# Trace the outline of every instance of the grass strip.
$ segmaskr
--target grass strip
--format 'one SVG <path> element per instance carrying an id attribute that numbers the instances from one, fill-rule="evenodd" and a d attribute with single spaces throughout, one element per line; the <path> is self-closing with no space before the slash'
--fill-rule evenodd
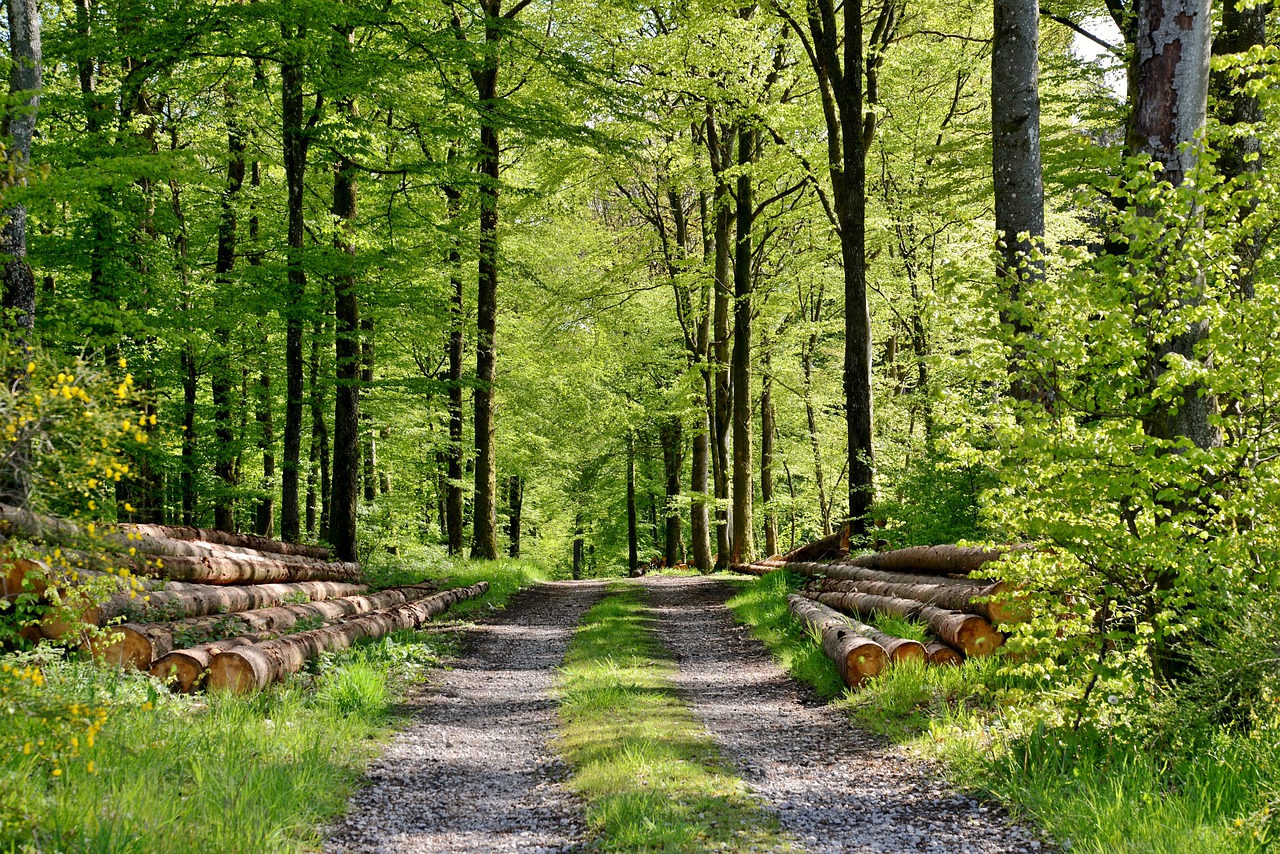
<path id="1" fill-rule="evenodd" d="M 620 585 L 585 615 L 569 647 L 559 680 L 562 751 L 575 770 L 568 785 L 586 800 L 588 824 L 599 834 L 602 851 L 791 850 L 774 819 L 761 809 L 718 752 L 717 747 L 677 694 L 671 678 L 675 667 L 648 625 L 643 591 L 634 585 Z"/>
<path id="2" fill-rule="evenodd" d="M 394 706 L 399 692 L 456 649 L 453 633 L 403 631 L 325 656 L 310 670 L 256 695 L 173 696 L 147 675 L 104 668 L 50 651 L 0 656 L 0 852 L 80 851 L 116 854 L 204 854 L 209 851 L 254 853 L 315 851 L 320 841 L 318 826 L 340 814 L 382 742 L 400 722 Z M 492 584 L 487 596 L 449 612 L 445 619 L 464 619 L 503 605 L 512 594 L 542 576 L 532 563 L 502 562 L 444 567 L 451 588 L 485 578 Z"/>

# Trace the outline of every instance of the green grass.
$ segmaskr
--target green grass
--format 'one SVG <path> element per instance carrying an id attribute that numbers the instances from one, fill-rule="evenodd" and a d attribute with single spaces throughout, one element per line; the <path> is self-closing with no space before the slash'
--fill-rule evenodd
<path id="1" fill-rule="evenodd" d="M 798 580 L 778 571 L 762 578 L 730 601 L 731 609 L 796 677 L 811 684 L 849 712 L 853 721 L 948 766 L 949 777 L 977 793 L 998 798 L 1015 814 L 1070 851 L 1091 854 L 1186 854 L 1249 853 L 1280 849 L 1280 715 L 1248 734 L 1208 729 L 1195 720 L 1163 722 L 1164 729 L 1175 733 L 1159 748 L 1133 731 L 1087 725 L 1073 729 L 1074 716 L 1002 669 L 996 657 L 973 659 L 960 668 L 894 667 L 856 692 L 830 688 L 830 679 L 812 659 L 818 648 L 787 616 L 785 598 Z"/>
<path id="2" fill-rule="evenodd" d="M 313 851 L 319 843 L 317 826 L 339 814 L 384 739 L 397 724 L 396 701 L 401 691 L 455 649 L 453 633 L 404 631 L 321 658 L 312 669 L 255 696 L 172 696 L 151 679 L 45 653 L 36 659 L 2 656 L 0 662 L 38 668 L 43 684 L 0 671 L 0 852 L 100 852 L 104 854 L 202 854 L 209 851 L 255 853 Z M 532 563 L 505 561 L 429 569 L 401 567 L 399 583 L 444 575 L 452 588 L 488 579 L 492 587 L 485 596 L 454 607 L 444 619 L 464 620 L 503 606 L 513 593 L 544 576 Z M 100 713 L 101 728 L 88 737 Z"/>
<path id="3" fill-rule="evenodd" d="M 648 626 L 642 591 L 635 586 L 622 584 L 587 613 L 570 644 L 558 683 L 561 700 L 561 748 L 574 771 L 568 785 L 586 800 L 587 819 L 605 851 L 787 850 L 788 846 L 770 817 L 762 812 L 722 759 L 712 741 L 675 692 L 670 678 L 674 668 Z"/>

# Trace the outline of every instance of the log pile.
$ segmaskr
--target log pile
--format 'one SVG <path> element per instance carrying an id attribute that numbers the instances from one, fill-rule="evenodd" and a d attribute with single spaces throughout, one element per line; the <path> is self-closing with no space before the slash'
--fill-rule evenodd
<path id="1" fill-rule="evenodd" d="M 369 593 L 361 578 L 358 564 L 331 561 L 328 550 L 319 546 L 278 542 L 260 537 L 189 527 L 125 525 L 104 534 L 71 523 L 0 504 L 0 538 L 15 537 L 43 543 L 51 555 L 74 561 L 74 569 L 58 568 L 0 553 L 0 594 L 11 599 L 25 592 L 62 602 L 75 601 L 78 586 L 123 568 L 146 577 L 133 579 L 133 588 L 81 609 L 52 608 L 38 628 L 43 637 L 62 639 L 78 631 L 85 639 L 82 647 L 108 663 L 150 671 L 177 691 L 194 691 L 217 666 L 218 677 L 208 677 L 209 686 L 241 691 L 259 689 L 295 671 L 327 650 L 342 649 L 361 638 L 377 638 L 400 628 L 414 628 L 459 601 L 484 594 L 488 583 L 442 592 L 431 582 Z M 104 627 L 108 632 L 83 632 L 84 625 Z M 236 658 L 218 666 L 218 659 L 233 652 Z"/>
<path id="2" fill-rule="evenodd" d="M 996 627 L 1026 619 L 1016 588 L 982 576 L 983 567 L 1005 552 L 998 550 L 950 546 L 915 547 L 848 558 L 848 538 L 840 532 L 781 556 L 730 567 L 736 572 L 760 576 L 782 568 L 810 578 L 809 584 L 787 603 L 793 616 L 822 635 L 824 648 L 843 676 L 849 671 L 843 648 L 832 638 L 851 637 L 875 645 L 883 652 L 885 662 L 922 661 L 932 665 L 955 666 L 966 657 L 990 655 L 1002 645 L 1005 637 Z M 926 643 L 890 636 L 860 621 L 875 620 L 886 614 L 923 624 L 933 638 Z M 851 687 L 868 677 L 855 672 Z"/>

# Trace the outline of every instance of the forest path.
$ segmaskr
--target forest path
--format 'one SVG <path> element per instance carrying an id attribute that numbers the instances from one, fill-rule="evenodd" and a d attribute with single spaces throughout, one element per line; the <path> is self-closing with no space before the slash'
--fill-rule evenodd
<path id="1" fill-rule="evenodd" d="M 350 801 L 347 815 L 335 825 L 324 849 L 329 854 L 417 854 L 421 852 L 527 852 L 582 851 L 590 848 L 580 802 L 560 784 L 569 771 L 550 747 L 558 726 L 552 687 L 567 646 L 584 613 L 607 593 L 607 581 L 545 583 L 516 595 L 506 609 L 468 633 L 462 654 L 407 701 L 414 722 L 394 737 L 385 754 L 371 765 L 365 785 Z M 720 579 L 653 577 L 639 581 L 647 591 L 653 629 L 676 661 L 676 687 L 733 766 L 803 851 L 817 852 L 914 852 L 1003 854 L 1036 850 L 1039 844 L 992 809 L 955 793 L 931 766 L 908 757 L 850 723 L 846 714 L 826 706 L 806 687 L 792 680 L 745 627 L 738 626 L 723 603 L 739 588 Z"/>
<path id="2" fill-rule="evenodd" d="M 332 854 L 414 854 L 421 852 L 528 852 L 576 850 L 585 836 L 581 806 L 558 782 L 568 772 L 549 745 L 555 733 L 557 702 L 550 696 L 556 669 L 583 614 L 606 593 L 606 581 L 545 583 L 517 594 L 503 611 L 471 631 L 451 670 L 440 669 L 407 703 L 414 722 L 395 736 L 387 750 L 369 769 L 365 786 L 351 799 L 346 816 L 335 827 L 323 850 Z"/>
<path id="3" fill-rule="evenodd" d="M 808 688 L 792 680 L 746 627 L 738 626 L 723 603 L 740 588 L 717 579 L 654 577 L 644 579 L 655 630 L 678 664 L 677 688 L 765 808 L 778 816 L 782 827 L 810 852 L 917 852 L 1002 854 L 1040 849 L 1030 833 L 1008 823 L 998 811 L 954 792 L 933 766 L 911 758 L 851 724 L 846 713 L 825 706 Z"/>

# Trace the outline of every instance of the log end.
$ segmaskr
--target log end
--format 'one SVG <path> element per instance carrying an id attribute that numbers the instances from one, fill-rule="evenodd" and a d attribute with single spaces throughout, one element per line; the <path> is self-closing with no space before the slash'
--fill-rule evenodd
<path id="1" fill-rule="evenodd" d="M 844 668 L 844 678 L 849 687 L 858 687 L 867 679 L 882 673 L 888 665 L 889 659 L 883 647 L 871 640 L 860 638 L 851 638 L 843 652 Z"/>
<path id="2" fill-rule="evenodd" d="M 969 618 L 963 620 L 956 632 L 956 640 L 959 647 L 966 656 L 973 657 L 978 657 L 992 654 L 1004 643 L 1004 636 L 987 621 L 981 617 L 965 615 Z"/>
<path id="3" fill-rule="evenodd" d="M 112 627 L 106 630 L 105 634 L 84 643 L 81 648 L 89 652 L 96 658 L 109 665 L 145 671 L 149 669 L 154 657 L 154 648 L 150 638 L 128 625 Z"/>
<path id="4" fill-rule="evenodd" d="M 928 659 L 925 645 L 918 641 L 900 638 L 884 645 L 885 651 L 888 655 L 890 661 L 895 664 L 901 664 L 907 662 L 915 662 L 926 663 Z"/>
<path id="5" fill-rule="evenodd" d="M 210 691 L 222 690 L 240 694 L 249 693 L 265 688 L 272 681 L 272 670 L 266 657 L 261 651 L 249 646 L 226 651 L 214 656 L 209 665 L 206 686 Z"/>
<path id="6" fill-rule="evenodd" d="M 182 651 L 175 651 L 161 657 L 151 664 L 149 671 L 150 675 L 167 685 L 173 693 L 190 693 L 199 687 L 206 672 L 208 659 Z"/>
<path id="7" fill-rule="evenodd" d="M 928 657 L 928 663 L 933 666 L 962 666 L 963 658 L 960 654 L 944 643 L 935 641 L 925 645 L 925 650 Z"/>

